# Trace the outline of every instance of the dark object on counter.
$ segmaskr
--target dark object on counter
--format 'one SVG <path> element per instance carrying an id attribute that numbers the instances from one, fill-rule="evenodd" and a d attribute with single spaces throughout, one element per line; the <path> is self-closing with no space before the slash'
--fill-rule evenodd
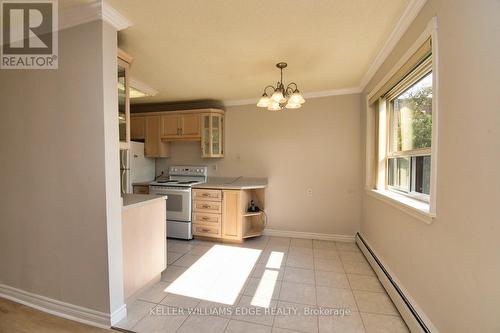
<path id="1" fill-rule="evenodd" d="M 248 212 L 259 212 L 260 210 L 261 209 L 257 206 L 255 204 L 254 200 L 251 200 L 250 205 L 248 209 Z"/>

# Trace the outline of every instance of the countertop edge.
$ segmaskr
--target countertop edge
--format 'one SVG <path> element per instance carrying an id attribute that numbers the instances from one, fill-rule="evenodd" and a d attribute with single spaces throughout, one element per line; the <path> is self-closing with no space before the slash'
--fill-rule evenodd
<path id="1" fill-rule="evenodd" d="M 154 195 L 156 197 L 150 197 L 153 196 L 153 195 L 149 195 L 145 194 L 145 196 L 149 196 L 149 198 L 146 198 L 143 200 L 126 205 L 122 205 L 122 210 L 126 210 L 137 207 L 141 206 L 160 200 L 167 200 L 168 198 L 168 196 L 164 195 Z M 139 196 L 142 194 L 134 194 Z"/>
<path id="2" fill-rule="evenodd" d="M 266 188 L 268 184 L 258 185 L 242 185 L 222 184 L 201 184 L 191 187 L 194 189 L 220 189 L 237 190 L 258 189 Z"/>

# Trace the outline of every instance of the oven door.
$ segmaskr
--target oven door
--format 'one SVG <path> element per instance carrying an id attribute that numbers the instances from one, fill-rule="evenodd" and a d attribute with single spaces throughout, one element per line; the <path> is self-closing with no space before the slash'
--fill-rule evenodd
<path id="1" fill-rule="evenodd" d="M 149 193 L 156 194 L 168 195 L 167 204 L 167 220 L 172 221 L 191 222 L 191 188 L 163 188 L 160 190 L 156 188 Z"/>

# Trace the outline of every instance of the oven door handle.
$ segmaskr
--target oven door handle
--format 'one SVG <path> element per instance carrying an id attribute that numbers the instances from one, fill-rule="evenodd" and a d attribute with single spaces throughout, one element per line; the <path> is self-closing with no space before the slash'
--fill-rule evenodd
<path id="1" fill-rule="evenodd" d="M 189 188 L 185 189 L 168 189 L 164 190 L 165 194 L 169 194 L 169 193 L 173 194 L 181 192 L 182 193 L 190 193 L 191 191 L 191 189 Z"/>

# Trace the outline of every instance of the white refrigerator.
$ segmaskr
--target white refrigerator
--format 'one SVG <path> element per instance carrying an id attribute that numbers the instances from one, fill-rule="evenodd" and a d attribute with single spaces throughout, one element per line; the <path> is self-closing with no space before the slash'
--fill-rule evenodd
<path id="1" fill-rule="evenodd" d="M 144 157 L 144 143 L 136 142 L 131 141 L 129 150 L 120 150 L 120 159 L 121 191 L 122 195 L 126 193 L 132 193 L 132 184 L 140 182 L 149 182 L 154 180 L 155 176 L 155 159 Z"/>

